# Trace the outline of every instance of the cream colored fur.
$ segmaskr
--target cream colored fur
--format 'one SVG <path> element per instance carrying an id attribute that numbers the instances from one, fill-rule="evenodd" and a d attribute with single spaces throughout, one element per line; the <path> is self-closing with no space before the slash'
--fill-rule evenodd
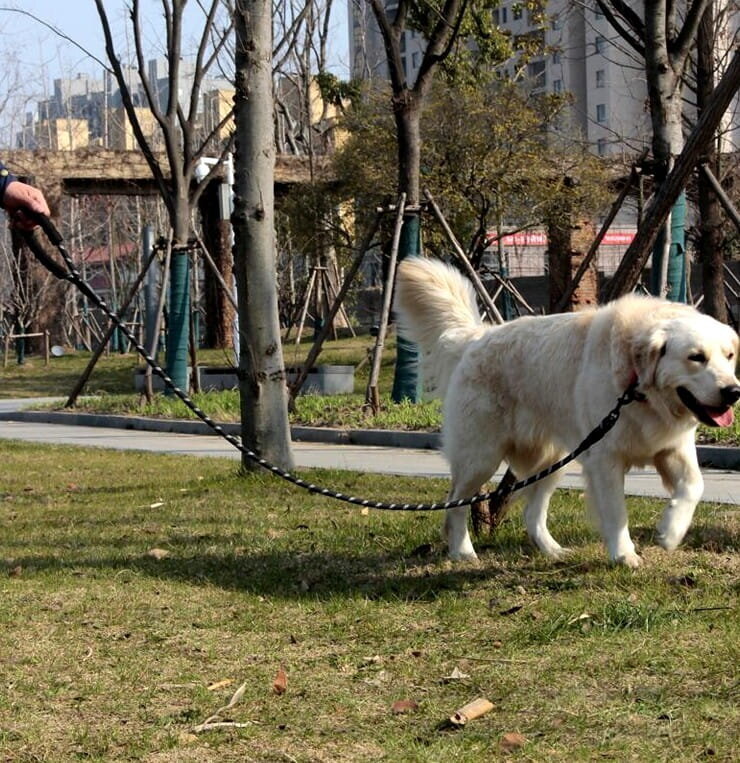
<path id="1" fill-rule="evenodd" d="M 437 261 L 413 257 L 399 264 L 394 306 L 406 331 L 421 347 L 427 383 L 444 399 L 443 449 L 451 468 L 450 500 L 474 495 L 504 460 L 519 478 L 531 475 L 573 449 L 615 404 L 617 398 L 635 377 L 648 400 L 627 406 L 613 431 L 581 457 L 588 491 L 610 558 L 634 568 L 640 562 L 629 534 L 624 495 L 624 474 L 631 466 L 655 464 L 671 497 L 658 527 L 657 541 L 668 550 L 677 547 L 686 532 L 703 489 L 694 443 L 697 418 L 680 399 L 677 389 L 688 390 L 702 407 L 726 407 L 726 397 L 740 391 L 734 369 L 739 339 L 731 329 L 689 307 L 646 297 L 628 296 L 595 310 L 516 320 L 499 327 L 482 324 L 471 285 L 457 271 Z M 547 525 L 548 504 L 558 480 L 557 473 L 521 492 L 526 501 L 524 516 L 530 539 L 545 553 L 556 558 L 566 552 L 550 534 Z M 467 508 L 449 510 L 444 526 L 452 559 L 470 559 L 476 556 L 467 528 Z M 707 362 L 696 362 L 700 352 Z"/>

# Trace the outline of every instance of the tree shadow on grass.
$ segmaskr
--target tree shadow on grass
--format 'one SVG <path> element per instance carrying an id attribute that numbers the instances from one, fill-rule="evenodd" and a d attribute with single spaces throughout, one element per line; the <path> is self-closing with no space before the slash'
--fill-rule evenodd
<path id="1" fill-rule="evenodd" d="M 37 554 L 28 553 L 14 557 L 11 563 L 33 572 L 71 572 L 84 575 L 86 570 L 116 574 L 124 570 L 151 578 L 197 585 L 207 585 L 253 595 L 289 599 L 328 599 L 339 596 L 394 601 L 432 601 L 449 592 L 464 592 L 468 587 L 526 571 L 530 557 L 534 566 L 547 565 L 555 585 L 559 577 L 572 578 L 572 560 L 555 562 L 539 555 L 529 544 L 521 527 L 503 525 L 498 534 L 477 541 L 481 563 L 448 563 L 443 542 L 425 543 L 411 550 L 385 536 L 383 548 L 367 548 L 372 533 L 355 532 L 333 539 L 327 532 L 313 536 L 309 526 L 298 525 L 291 530 L 299 533 L 273 543 L 262 535 L 221 528 L 200 532 L 168 532 L 164 545 L 167 555 L 157 559 L 146 551 L 141 538 L 123 532 L 119 537 L 102 540 L 83 530 L 78 536 L 68 537 L 66 547 L 55 550 L 46 546 Z M 737 522 L 723 525 L 718 517 L 692 526 L 682 547 L 722 554 L 740 547 L 740 534 Z M 649 525 L 632 527 L 633 538 L 643 547 L 655 544 L 655 529 Z M 586 526 L 582 529 L 571 528 L 569 537 L 561 539 L 577 549 L 594 538 Z M 610 566 L 604 552 L 586 564 L 578 563 L 582 574 Z M 152 547 L 158 543 L 153 535 Z"/>
<path id="2" fill-rule="evenodd" d="M 357 555 L 328 551 L 295 552 L 288 550 L 245 552 L 229 552 L 209 551 L 181 548 L 158 560 L 148 554 L 97 556 L 75 559 L 69 557 L 39 556 L 16 557 L 12 563 L 33 572 L 57 572 L 72 571 L 79 575 L 86 570 L 117 573 L 124 570 L 156 579 L 163 579 L 197 585 L 207 585 L 261 596 L 291 599 L 329 599 L 337 596 L 358 597 L 376 600 L 433 601 L 443 592 L 463 590 L 472 583 L 490 579 L 496 575 L 496 569 L 487 565 L 464 564 L 448 565 L 438 552 L 423 560 L 406 558 L 391 552 L 363 553 Z"/>

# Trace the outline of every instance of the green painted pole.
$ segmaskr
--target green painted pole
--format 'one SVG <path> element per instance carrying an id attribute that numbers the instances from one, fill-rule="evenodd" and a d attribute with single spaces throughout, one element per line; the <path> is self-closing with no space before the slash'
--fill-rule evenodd
<path id="1" fill-rule="evenodd" d="M 18 336 L 16 340 L 16 345 L 17 365 L 25 365 L 25 359 L 26 341 L 24 336 Z M 16 330 L 19 335 L 21 334 L 25 333 L 25 327 L 19 321 L 16 325 Z"/>
<path id="2" fill-rule="evenodd" d="M 671 210 L 671 241 L 668 255 L 667 274 L 666 282 L 667 288 L 666 298 L 671 301 L 685 303 L 687 299 L 686 266 L 685 235 L 686 203 L 686 195 L 683 191 L 677 199 Z M 664 251 L 665 231 L 665 225 L 659 232 L 653 250 L 653 260 L 650 281 L 650 290 L 653 295 L 659 296 L 661 265 Z"/>
<path id="3" fill-rule="evenodd" d="M 166 371 L 177 387 L 186 391 L 188 387 L 188 366 L 190 307 L 190 266 L 188 249 L 173 249 L 170 268 L 170 290 L 166 350 Z M 164 394 L 170 396 L 174 394 L 168 387 Z"/>
<path id="4" fill-rule="evenodd" d="M 397 403 L 404 401 L 417 402 L 421 399 L 421 389 L 419 369 L 419 351 L 417 345 L 406 338 L 399 332 L 397 337 L 396 361 L 392 393 L 392 400 Z M 420 224 L 420 216 L 418 212 L 405 217 L 399 241 L 398 261 L 400 262 L 407 257 L 420 255 L 421 249 Z"/>

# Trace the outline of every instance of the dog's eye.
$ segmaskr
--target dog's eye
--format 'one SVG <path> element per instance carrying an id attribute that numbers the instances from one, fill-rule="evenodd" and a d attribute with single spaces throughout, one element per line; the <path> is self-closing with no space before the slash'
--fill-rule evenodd
<path id="1" fill-rule="evenodd" d="M 687 360 L 699 363 L 706 363 L 707 359 L 706 355 L 702 352 L 691 354 Z"/>
<path id="2" fill-rule="evenodd" d="M 735 358 L 735 354 L 732 352 L 731 352 L 727 355 L 727 359 L 730 361 L 731 361 Z"/>

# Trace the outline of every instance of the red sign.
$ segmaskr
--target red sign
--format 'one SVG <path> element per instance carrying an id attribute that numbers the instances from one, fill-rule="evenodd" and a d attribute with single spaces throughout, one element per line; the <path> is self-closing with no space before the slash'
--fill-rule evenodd
<path id="1" fill-rule="evenodd" d="M 516 248 L 527 247 L 547 247 L 548 242 L 545 232 L 540 230 L 527 230 L 503 235 L 502 240 L 503 246 Z M 607 231 L 600 246 L 629 246 L 636 234 L 636 229 L 616 229 Z M 493 245 L 497 238 L 496 233 L 490 232 L 488 236 L 489 245 Z"/>

